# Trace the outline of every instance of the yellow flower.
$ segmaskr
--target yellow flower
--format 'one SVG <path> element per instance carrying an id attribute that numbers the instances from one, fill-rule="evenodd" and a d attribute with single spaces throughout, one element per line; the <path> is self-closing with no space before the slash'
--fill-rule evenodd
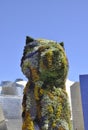
<path id="1" fill-rule="evenodd" d="M 26 112 L 25 117 L 22 128 L 22 130 L 34 130 L 34 125 L 29 113 L 30 112 Z"/>
<path id="2" fill-rule="evenodd" d="M 47 109 L 49 113 L 53 113 L 53 107 L 52 106 L 48 106 Z"/>
<path id="3" fill-rule="evenodd" d="M 31 66 L 30 70 L 31 68 L 32 78 L 34 82 L 35 82 L 39 80 L 39 76 L 37 72 L 37 69 L 36 68 L 32 68 Z"/>
<path id="4" fill-rule="evenodd" d="M 45 92 L 44 91 L 43 89 L 40 89 L 40 93 L 41 95 Z"/>
<path id="5" fill-rule="evenodd" d="M 46 56 L 48 63 L 48 67 L 51 67 L 52 65 L 52 59 L 53 53 L 50 49 L 46 54 Z"/>
<path id="6" fill-rule="evenodd" d="M 34 91 L 35 99 L 38 100 L 39 100 L 39 86 L 37 86 L 35 85 Z"/>
<path id="7" fill-rule="evenodd" d="M 52 99 L 54 99 L 54 95 L 52 93 L 48 92 L 48 96 Z"/>
<path id="8" fill-rule="evenodd" d="M 56 118 L 60 117 L 62 110 L 62 105 L 59 105 L 57 109 Z"/>
<path id="9" fill-rule="evenodd" d="M 52 124 L 53 129 L 55 126 L 56 128 L 56 123 L 54 121 Z"/>

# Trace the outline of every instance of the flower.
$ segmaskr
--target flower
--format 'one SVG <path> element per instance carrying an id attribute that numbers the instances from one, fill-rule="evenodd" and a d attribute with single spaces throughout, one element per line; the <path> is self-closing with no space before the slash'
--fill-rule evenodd
<path id="1" fill-rule="evenodd" d="M 54 121 L 52 124 L 53 129 L 55 126 L 56 128 L 56 123 Z"/>
<path id="2" fill-rule="evenodd" d="M 34 68 L 30 67 L 31 75 L 32 78 L 34 82 L 38 81 L 39 80 L 39 76 L 36 68 Z"/>
<path id="3" fill-rule="evenodd" d="M 35 85 L 34 91 L 35 99 L 38 100 L 39 100 L 39 86 L 37 86 Z"/>
<path id="4" fill-rule="evenodd" d="M 49 113 L 53 113 L 54 111 L 53 112 L 53 107 L 49 105 L 47 108 L 47 109 Z"/>
<path id="5" fill-rule="evenodd" d="M 52 67 L 52 58 L 53 54 L 52 50 L 48 50 L 48 53 L 47 51 L 45 55 L 47 60 L 48 66 L 49 68 Z"/>
<path id="6" fill-rule="evenodd" d="M 33 122 L 30 116 L 29 112 L 26 111 L 25 118 L 25 119 L 22 126 L 22 130 L 34 130 L 34 127 Z"/>
<path id="7" fill-rule="evenodd" d="M 41 96 L 44 92 L 44 89 L 40 88 L 40 94 Z"/>
<path id="8" fill-rule="evenodd" d="M 54 95 L 52 93 L 48 92 L 48 96 L 53 100 L 54 99 Z"/>

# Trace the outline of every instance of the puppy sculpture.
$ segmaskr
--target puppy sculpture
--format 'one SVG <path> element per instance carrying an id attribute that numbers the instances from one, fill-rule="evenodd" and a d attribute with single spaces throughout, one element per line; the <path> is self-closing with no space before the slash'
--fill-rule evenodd
<path id="1" fill-rule="evenodd" d="M 68 61 L 65 52 L 63 43 L 58 43 L 54 41 L 51 40 L 39 39 L 36 40 L 32 38 L 27 36 L 26 39 L 26 43 L 21 61 L 21 68 L 23 73 L 28 79 L 28 81 L 24 90 L 23 100 L 22 104 L 23 108 L 22 116 L 23 120 L 22 130 L 36 130 L 36 125 L 38 126 L 39 130 L 71 130 L 70 117 L 70 109 L 68 100 L 68 96 L 65 89 L 65 84 L 68 72 Z"/>

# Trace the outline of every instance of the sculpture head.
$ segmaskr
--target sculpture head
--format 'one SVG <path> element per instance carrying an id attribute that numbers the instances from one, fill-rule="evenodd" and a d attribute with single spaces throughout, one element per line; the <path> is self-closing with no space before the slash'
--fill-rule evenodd
<path id="1" fill-rule="evenodd" d="M 21 65 L 22 71 L 26 77 L 27 77 L 29 81 L 34 82 L 42 82 L 42 84 L 46 84 L 53 85 L 56 87 L 59 87 L 64 88 L 65 82 L 67 77 L 68 69 L 68 61 L 65 52 L 64 48 L 64 44 L 62 43 L 58 43 L 54 41 L 42 39 L 38 39 L 36 40 L 30 37 L 26 37 L 26 47 L 25 45 L 23 56 L 21 60 Z"/>

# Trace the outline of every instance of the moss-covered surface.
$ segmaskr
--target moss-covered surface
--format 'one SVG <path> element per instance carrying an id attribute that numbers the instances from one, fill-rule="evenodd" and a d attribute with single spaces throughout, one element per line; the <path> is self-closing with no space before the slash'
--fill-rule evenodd
<path id="1" fill-rule="evenodd" d="M 23 103 L 22 102 L 23 107 L 23 111 L 22 115 L 23 119 L 23 130 L 34 130 L 34 123 L 37 123 L 40 129 L 43 130 L 71 130 L 70 123 L 70 109 L 68 100 L 68 96 L 65 90 L 65 82 L 67 77 L 68 69 L 68 63 L 67 58 L 65 52 L 63 43 L 56 43 L 58 42 L 43 39 L 39 39 L 35 40 L 29 37 L 27 37 L 26 42 L 26 46 L 24 47 L 24 51 L 23 56 L 21 60 L 21 65 L 22 71 L 27 78 L 28 78 L 28 82 L 24 90 Z M 33 107 L 35 111 L 34 113 L 33 111 Z"/>

